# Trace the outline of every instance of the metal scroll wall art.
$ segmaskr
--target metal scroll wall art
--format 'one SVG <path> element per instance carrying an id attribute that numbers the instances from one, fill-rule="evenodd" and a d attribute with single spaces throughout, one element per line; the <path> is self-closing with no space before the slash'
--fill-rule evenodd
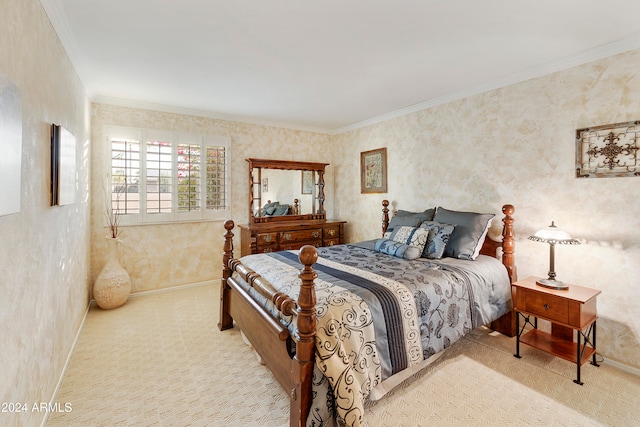
<path id="1" fill-rule="evenodd" d="M 640 176 L 640 121 L 634 121 L 580 129 L 576 130 L 576 171 L 577 177 L 585 177 L 589 178 L 608 177 Z"/>

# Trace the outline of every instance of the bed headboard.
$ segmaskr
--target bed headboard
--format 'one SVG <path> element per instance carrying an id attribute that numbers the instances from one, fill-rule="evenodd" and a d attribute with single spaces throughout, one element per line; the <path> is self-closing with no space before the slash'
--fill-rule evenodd
<path id="1" fill-rule="evenodd" d="M 517 281 L 517 273 L 514 256 L 515 248 L 515 236 L 513 224 L 514 220 L 512 216 L 515 210 L 513 205 L 507 204 L 502 207 L 502 211 L 504 215 L 502 219 L 503 224 L 502 240 L 495 240 L 487 234 L 480 251 L 481 254 L 491 256 L 500 259 L 507 270 L 511 283 Z M 382 200 L 382 236 L 386 231 L 390 223 L 389 210 L 389 200 Z M 395 215 L 395 210 L 391 215 Z M 501 251 L 497 250 L 501 247 Z"/>

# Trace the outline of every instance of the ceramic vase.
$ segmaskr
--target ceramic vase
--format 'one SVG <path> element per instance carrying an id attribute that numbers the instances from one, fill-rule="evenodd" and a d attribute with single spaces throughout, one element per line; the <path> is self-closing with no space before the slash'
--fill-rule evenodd
<path id="1" fill-rule="evenodd" d="M 110 309 L 122 306 L 127 300 L 131 292 L 131 280 L 125 269 L 121 266 L 119 256 L 119 239 L 115 238 L 107 237 L 108 249 L 108 260 L 96 279 L 93 288 L 93 297 L 99 307 L 103 309 Z"/>

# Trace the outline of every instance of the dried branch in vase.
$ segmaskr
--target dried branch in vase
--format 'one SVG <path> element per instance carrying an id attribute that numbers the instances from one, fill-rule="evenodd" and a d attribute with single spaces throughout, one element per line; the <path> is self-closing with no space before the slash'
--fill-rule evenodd
<path id="1" fill-rule="evenodd" d="M 106 218 L 109 229 L 109 233 L 110 233 L 109 237 L 113 238 L 117 238 L 120 233 L 119 226 L 120 219 L 120 215 L 116 209 L 111 208 L 107 208 L 104 213 Z"/>
<path id="2" fill-rule="evenodd" d="M 111 203 L 107 202 L 106 207 L 104 213 L 107 224 L 109 228 L 109 237 L 114 238 L 114 239 L 118 237 L 121 231 L 119 228 L 120 220 L 121 213 L 119 211 L 119 207 L 120 193 L 118 193 L 115 202 L 115 209 L 113 205 L 113 200 Z"/>

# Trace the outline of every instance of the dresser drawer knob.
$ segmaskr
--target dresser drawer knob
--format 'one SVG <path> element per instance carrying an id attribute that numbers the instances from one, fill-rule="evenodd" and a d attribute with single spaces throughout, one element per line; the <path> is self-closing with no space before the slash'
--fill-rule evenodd
<path id="1" fill-rule="evenodd" d="M 547 310 L 551 307 L 547 304 L 543 304 L 545 305 L 543 306 L 545 310 Z"/>
<path id="2" fill-rule="evenodd" d="M 318 231 L 314 231 L 312 234 L 312 237 L 317 238 L 321 235 L 319 233 Z"/>

